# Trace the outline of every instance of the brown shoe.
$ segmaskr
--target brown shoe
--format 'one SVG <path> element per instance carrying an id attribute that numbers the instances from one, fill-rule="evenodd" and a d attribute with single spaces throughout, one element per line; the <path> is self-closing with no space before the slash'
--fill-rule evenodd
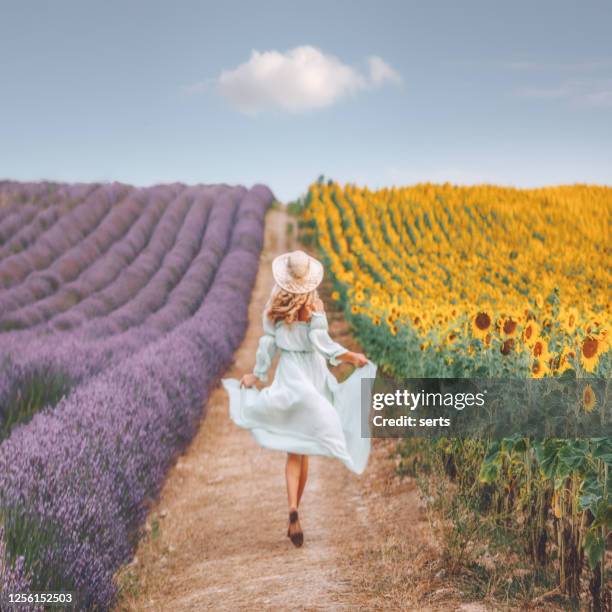
<path id="1" fill-rule="evenodd" d="M 287 534 L 293 544 L 297 547 L 301 547 L 304 539 L 302 530 L 300 524 L 297 510 L 292 510 L 289 514 L 289 525 Z"/>

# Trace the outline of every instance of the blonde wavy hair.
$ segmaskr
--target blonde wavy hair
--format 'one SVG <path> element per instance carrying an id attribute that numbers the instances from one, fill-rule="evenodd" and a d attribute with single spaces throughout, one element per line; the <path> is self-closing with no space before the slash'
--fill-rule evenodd
<path id="1" fill-rule="evenodd" d="M 304 307 L 312 307 L 313 303 L 319 297 L 316 290 L 302 294 L 291 293 L 278 287 L 273 292 L 268 302 L 266 309 L 267 316 L 275 323 L 282 321 L 288 325 L 298 320 L 299 311 Z"/>

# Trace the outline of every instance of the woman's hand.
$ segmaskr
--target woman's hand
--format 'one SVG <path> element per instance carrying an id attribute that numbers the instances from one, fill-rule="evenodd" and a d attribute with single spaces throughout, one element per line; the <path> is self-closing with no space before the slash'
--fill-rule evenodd
<path id="1" fill-rule="evenodd" d="M 243 387 L 249 388 L 254 386 L 257 380 L 257 377 L 252 373 L 248 373 L 243 375 L 240 381 L 240 387 L 245 386 Z"/>
<path id="2" fill-rule="evenodd" d="M 360 368 L 364 366 L 368 363 L 368 359 L 364 354 L 348 351 L 347 352 L 337 357 L 341 361 L 348 362 L 356 367 Z"/>
<path id="3" fill-rule="evenodd" d="M 352 363 L 355 367 L 359 368 L 363 367 L 367 365 L 368 361 L 367 357 L 363 354 L 361 353 L 357 353 L 353 352 L 352 355 Z"/>

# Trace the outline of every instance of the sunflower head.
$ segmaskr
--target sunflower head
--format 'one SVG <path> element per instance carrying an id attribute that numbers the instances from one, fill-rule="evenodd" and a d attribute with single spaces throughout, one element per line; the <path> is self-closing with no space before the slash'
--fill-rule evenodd
<path id="1" fill-rule="evenodd" d="M 509 338 L 515 336 L 517 332 L 518 325 L 516 319 L 515 321 L 512 317 L 508 317 L 502 321 L 501 330 L 505 337 Z"/>
<path id="2" fill-rule="evenodd" d="M 542 338 L 538 338 L 533 344 L 532 349 L 532 354 L 535 358 L 547 361 L 549 360 L 550 356 L 547 346 L 545 342 Z"/>
<path id="3" fill-rule="evenodd" d="M 529 320 L 525 326 L 523 330 L 523 340 L 528 347 L 533 347 L 537 340 L 539 339 L 540 331 L 538 324 L 533 320 Z"/>
<path id="4" fill-rule="evenodd" d="M 492 318 L 487 312 L 481 311 L 476 314 L 472 319 L 472 329 L 473 335 L 477 338 L 484 339 L 490 331 L 492 324 Z"/>
<path id="5" fill-rule="evenodd" d="M 584 389 L 582 393 L 582 403 L 584 411 L 588 413 L 592 412 L 595 408 L 597 404 L 597 397 L 591 385 L 587 384 Z"/>
<path id="6" fill-rule="evenodd" d="M 571 308 L 561 316 L 561 321 L 562 327 L 566 334 L 571 336 L 575 333 L 578 320 L 578 312 L 575 308 Z"/>
<path id="7" fill-rule="evenodd" d="M 598 362 L 601 349 L 600 342 L 598 338 L 592 335 L 584 338 L 581 344 L 581 363 L 585 370 L 589 372 L 593 372 Z"/>
<path id="8" fill-rule="evenodd" d="M 500 353 L 501 351 L 502 355 L 507 355 L 511 353 L 514 349 L 515 344 L 515 340 L 512 338 L 507 338 L 502 344 L 500 348 Z"/>

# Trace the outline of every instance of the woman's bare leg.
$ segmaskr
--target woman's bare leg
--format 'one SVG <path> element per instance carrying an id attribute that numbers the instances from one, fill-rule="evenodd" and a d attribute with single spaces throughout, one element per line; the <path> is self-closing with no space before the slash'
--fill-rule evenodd
<path id="1" fill-rule="evenodd" d="M 308 473 L 308 461 L 309 459 L 307 455 L 301 455 L 301 469 L 300 473 L 298 491 L 297 501 L 298 507 L 301 500 L 303 494 L 307 479 Z"/>
<path id="2" fill-rule="evenodd" d="M 288 453 L 286 467 L 286 475 L 287 491 L 289 510 L 296 510 L 299 502 L 299 489 L 300 479 L 302 460 L 302 456 L 297 454 Z"/>
<path id="3" fill-rule="evenodd" d="M 301 477 L 303 456 L 298 454 L 289 453 L 287 458 L 286 469 L 286 474 L 287 490 L 289 509 L 289 523 L 287 535 L 296 547 L 301 547 L 303 543 L 304 537 L 299 521 L 297 507 L 299 503 L 300 489 L 300 481 Z"/>

